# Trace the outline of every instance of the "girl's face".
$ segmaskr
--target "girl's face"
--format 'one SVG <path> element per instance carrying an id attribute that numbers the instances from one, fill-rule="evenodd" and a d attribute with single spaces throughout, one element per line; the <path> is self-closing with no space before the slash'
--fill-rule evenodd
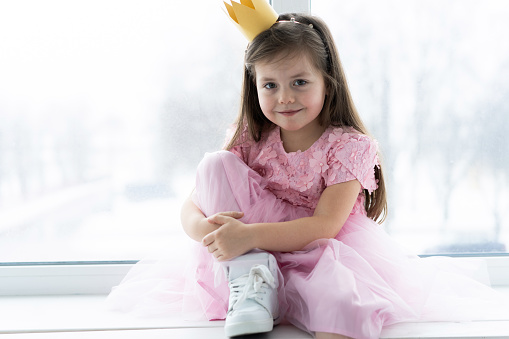
<path id="1" fill-rule="evenodd" d="M 266 118 L 281 128 L 283 132 L 299 131 L 314 134 L 324 132 L 317 119 L 323 108 L 326 92 L 326 87 L 324 79 L 320 71 L 313 66 L 307 55 L 297 55 L 289 58 L 276 58 L 276 62 L 259 62 L 254 65 L 259 103 Z"/>

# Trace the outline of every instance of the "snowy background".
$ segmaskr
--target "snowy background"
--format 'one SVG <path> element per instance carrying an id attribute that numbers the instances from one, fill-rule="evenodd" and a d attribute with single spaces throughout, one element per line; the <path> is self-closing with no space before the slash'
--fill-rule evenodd
<path id="1" fill-rule="evenodd" d="M 0 1 L 0 262 L 99 260 L 135 260 L 158 248 L 178 245 L 183 238 L 179 220 L 180 205 L 193 187 L 194 168 L 205 152 L 220 149 L 226 127 L 234 120 L 238 107 L 245 40 L 225 18 L 217 1 L 98 1 Z M 359 113 L 381 146 L 389 197 L 389 216 L 383 227 L 408 248 L 419 253 L 506 252 L 509 245 L 509 133 L 509 82 L 509 5 L 508 1 L 413 1 L 342 1 L 312 0 L 312 13 L 323 18 L 332 29 Z"/>

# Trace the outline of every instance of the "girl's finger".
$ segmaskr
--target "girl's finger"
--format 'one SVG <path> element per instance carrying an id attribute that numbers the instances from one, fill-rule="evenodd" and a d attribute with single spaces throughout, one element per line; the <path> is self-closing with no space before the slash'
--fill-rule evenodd
<path id="1" fill-rule="evenodd" d="M 237 211 L 225 211 L 227 212 L 222 212 L 217 214 L 221 215 L 235 218 L 239 218 L 243 216 L 244 214 L 243 212 Z"/>
<path id="2" fill-rule="evenodd" d="M 202 240 L 202 244 L 204 247 L 208 247 L 209 245 L 213 243 L 214 240 L 213 237 L 209 234 L 205 236 Z"/>
<path id="3" fill-rule="evenodd" d="M 233 211 L 229 212 L 231 217 L 235 218 L 236 219 L 242 218 L 244 215 L 244 213 L 242 212 L 236 211 Z"/>
<path id="4" fill-rule="evenodd" d="M 219 213 L 214 215 L 213 215 L 208 218 L 207 219 L 209 223 L 215 224 L 222 225 L 229 221 L 230 218 L 232 218 Z"/>
<path id="5" fill-rule="evenodd" d="M 228 218 L 240 219 L 244 216 L 244 212 L 234 211 L 230 211 L 226 212 L 223 212 L 217 213 L 207 218 L 207 221 L 212 224 L 222 225 L 228 221 L 227 217 Z M 225 217 L 227 218 L 222 218 Z"/>

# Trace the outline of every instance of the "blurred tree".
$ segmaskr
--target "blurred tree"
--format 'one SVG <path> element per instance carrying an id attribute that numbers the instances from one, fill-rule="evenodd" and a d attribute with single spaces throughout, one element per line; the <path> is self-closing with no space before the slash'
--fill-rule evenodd
<path id="1" fill-rule="evenodd" d="M 506 80 L 509 79 L 509 62 L 505 62 L 500 68 L 496 78 L 492 82 L 484 93 L 484 101 L 477 106 L 472 122 L 474 133 L 469 136 L 473 142 L 476 152 L 476 157 L 473 164 L 482 172 L 489 173 L 494 183 L 495 204 L 492 206 L 495 220 L 493 241 L 498 241 L 501 233 L 503 221 L 507 219 L 507 206 L 503 202 L 509 200 L 503 195 L 509 187 L 509 134 L 507 131 L 509 127 L 509 103 L 507 99 L 509 96 L 509 85 Z"/>

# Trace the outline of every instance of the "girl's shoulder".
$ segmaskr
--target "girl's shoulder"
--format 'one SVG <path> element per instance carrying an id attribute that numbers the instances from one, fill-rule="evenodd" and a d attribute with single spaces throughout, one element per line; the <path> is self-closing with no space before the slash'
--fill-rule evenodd
<path id="1" fill-rule="evenodd" d="M 326 140 L 328 144 L 331 149 L 338 149 L 354 147 L 360 147 L 362 146 L 378 150 L 378 145 L 375 139 L 369 136 L 358 131 L 352 127 L 332 127 L 327 130 L 328 134 Z"/>
<path id="2" fill-rule="evenodd" d="M 375 139 L 350 127 L 335 127 L 330 130 L 328 137 L 329 147 L 327 154 L 328 166 L 330 170 L 326 179 L 327 186 L 329 185 L 354 179 L 357 179 L 361 184 L 363 188 L 371 192 L 377 188 L 375 176 L 374 167 L 379 166 L 378 151 L 378 145 Z"/>

